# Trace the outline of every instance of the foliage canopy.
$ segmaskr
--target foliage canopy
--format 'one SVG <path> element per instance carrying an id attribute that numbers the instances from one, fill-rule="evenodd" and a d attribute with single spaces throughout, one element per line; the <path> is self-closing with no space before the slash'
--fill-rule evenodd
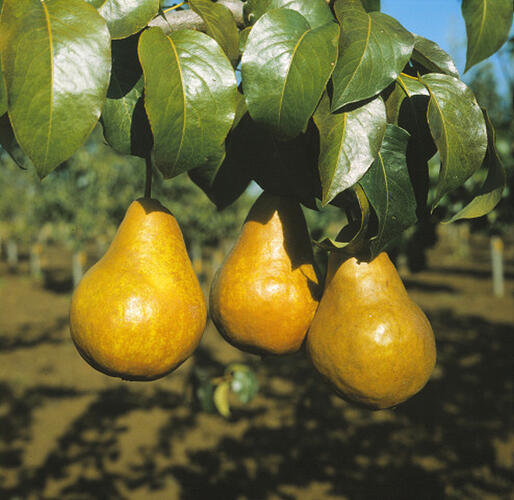
<path id="1" fill-rule="evenodd" d="M 319 243 L 323 248 L 374 257 L 406 229 L 429 216 L 443 199 L 484 168 L 488 177 L 470 205 L 446 216 L 448 220 L 483 216 L 499 202 L 506 178 L 495 148 L 493 126 L 471 90 L 463 83 L 452 59 L 437 44 L 411 32 L 393 18 L 381 12 L 379 0 L 246 0 L 192 0 L 164 11 L 157 0 L 0 0 L 0 145 L 15 156 L 18 147 L 29 158 L 42 179 L 77 151 L 100 121 L 106 142 L 117 152 L 149 159 L 165 179 L 186 173 L 219 209 L 232 204 L 254 180 L 266 191 L 296 198 L 308 207 L 321 210 L 329 203 L 345 210 L 345 226 L 337 237 Z M 495 53 L 507 39 L 513 18 L 512 0 L 462 0 L 468 40 L 466 70 Z M 441 166 L 436 180 L 430 185 L 428 162 L 437 154 Z"/>

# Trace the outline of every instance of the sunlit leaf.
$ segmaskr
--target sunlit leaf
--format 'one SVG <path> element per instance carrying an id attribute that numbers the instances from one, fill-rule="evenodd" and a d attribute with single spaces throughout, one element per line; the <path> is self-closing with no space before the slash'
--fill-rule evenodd
<path id="1" fill-rule="evenodd" d="M 233 16 L 229 9 L 223 5 L 215 3 L 210 0 L 189 0 L 189 6 L 194 11 L 202 18 L 206 25 L 206 33 L 216 40 L 234 66 L 239 58 L 239 33 Z"/>
<path id="2" fill-rule="evenodd" d="M 95 7 L 106 21 L 113 39 L 119 39 L 127 37 L 139 31 L 157 14 L 159 7 L 159 0 L 86 0 Z"/>
<path id="3" fill-rule="evenodd" d="M 253 119 L 268 126 L 283 138 L 292 138 L 304 131 L 311 116 L 331 75 L 337 56 L 338 25 L 333 22 L 312 30 L 302 14 L 289 9 L 274 9 L 263 15 L 251 30 L 242 59 L 242 81 L 249 112 Z"/>
<path id="4" fill-rule="evenodd" d="M 431 133 L 439 151 L 441 160 L 441 168 L 432 207 L 436 207 L 443 196 L 463 184 L 481 165 L 487 148 L 487 137 L 486 128 L 482 112 L 471 90 L 462 82 L 450 76 L 436 73 L 423 76 L 421 80 L 427 87 L 430 93 L 430 98 L 427 115 Z"/>
<path id="5" fill-rule="evenodd" d="M 355 184 L 371 166 L 379 150 L 386 128 L 386 113 L 384 103 L 380 97 L 362 106 L 347 112 L 331 113 L 329 99 L 325 94 L 314 115 L 314 120 L 320 132 L 320 152 L 318 164 L 322 188 L 322 204 L 325 205 L 341 192 Z"/>
<path id="6" fill-rule="evenodd" d="M 457 213 L 443 222 L 450 223 L 460 219 L 466 219 L 480 217 L 487 214 L 494 209 L 501 199 L 506 182 L 506 176 L 505 169 L 497 152 L 495 144 L 495 133 L 494 128 L 485 110 L 484 113 L 488 135 L 488 147 L 484 161 L 483 167 L 488 169 L 487 176 L 481 188 L 474 198 L 464 207 Z"/>
<path id="7" fill-rule="evenodd" d="M 468 39 L 465 71 L 493 54 L 504 44 L 508 37 L 513 17 L 513 4 L 512 0 L 462 0 L 462 14 L 466 23 L 467 41 Z"/>
<path id="8" fill-rule="evenodd" d="M 139 56 L 145 79 L 145 106 L 154 137 L 154 146 L 153 150 L 155 163 L 166 178 L 173 177 L 187 170 L 202 166 L 206 167 L 219 166 L 225 154 L 224 142 L 234 119 L 237 102 L 236 78 L 231 64 L 217 43 L 206 34 L 190 30 L 176 31 L 167 36 L 158 28 L 150 28 L 141 34 L 139 46 Z"/>
<path id="9" fill-rule="evenodd" d="M 0 27 L 0 49 L 2 64 L 8 95 L 9 117 L 20 147 L 34 163 L 40 177 L 44 177 L 76 151 L 86 139 L 97 122 L 106 96 L 110 74 L 110 35 L 104 20 L 92 6 L 80 0 L 54 0 L 43 2 L 39 0 L 4 0 Z"/>
<path id="10" fill-rule="evenodd" d="M 416 211 L 416 201 L 414 191 L 411 184 L 406 163 L 406 152 L 409 135 L 406 131 L 392 124 L 388 124 L 383 143 L 378 156 L 372 166 L 359 182 L 362 187 L 378 218 L 378 233 L 370 241 L 372 258 L 386 248 L 389 243 L 397 237 L 407 228 L 417 222 Z"/>
<path id="11" fill-rule="evenodd" d="M 247 0 L 243 7 L 243 13 L 246 24 L 254 25 L 267 11 L 277 8 L 285 8 L 297 11 L 304 17 L 312 28 L 316 28 L 334 20 L 331 10 L 325 0 Z"/>
<path id="12" fill-rule="evenodd" d="M 452 76 L 456 78 L 460 78 L 458 70 L 453 60 L 439 45 L 432 41 L 418 35 L 415 35 L 415 43 L 412 55 L 412 60 L 419 64 L 431 72 L 443 73 Z"/>
<path id="13" fill-rule="evenodd" d="M 334 87 L 332 101 L 332 110 L 335 111 L 348 104 L 360 101 L 375 96 L 396 79 L 410 58 L 414 45 L 414 37 L 395 19 L 379 12 L 366 13 L 359 0 L 337 0 L 335 4 L 335 12 L 341 26 L 341 32 L 339 44 L 339 57 L 332 78 Z"/>

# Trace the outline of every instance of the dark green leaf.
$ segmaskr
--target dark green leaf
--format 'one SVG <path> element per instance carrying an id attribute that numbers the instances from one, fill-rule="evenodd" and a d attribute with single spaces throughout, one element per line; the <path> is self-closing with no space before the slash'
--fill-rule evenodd
<path id="1" fill-rule="evenodd" d="M 231 375 L 230 388 L 236 395 L 243 405 L 247 403 L 255 396 L 258 391 L 259 386 L 255 373 L 245 365 L 235 364 L 230 366 L 229 366 Z"/>
<path id="2" fill-rule="evenodd" d="M 114 149 L 123 154 L 130 154 L 142 157 L 146 157 L 152 149 L 152 135 L 144 107 L 143 91 L 144 85 L 142 70 L 137 57 L 138 36 L 133 36 L 125 39 L 113 41 L 112 46 L 112 68 L 111 79 L 106 102 L 103 107 L 101 121 L 103 126 L 105 139 Z"/>
<path id="3" fill-rule="evenodd" d="M 224 142 L 234 120 L 237 103 L 237 91 L 235 74 L 229 61 L 217 43 L 204 33 L 188 30 L 176 31 L 167 36 L 158 28 L 150 28 L 141 35 L 139 45 L 139 56 L 145 79 L 145 106 L 154 137 L 154 161 L 166 179 L 197 167 L 217 167 L 225 156 Z"/>
<path id="4" fill-rule="evenodd" d="M 5 81 L 9 97 L 9 116 L 19 145 L 34 163 L 40 177 L 44 177 L 58 165 L 71 156 L 86 139 L 99 119 L 108 88 L 111 62 L 110 53 L 110 36 L 105 22 L 94 8 L 81 0 L 55 0 L 44 2 L 37 0 L 4 0 L 0 29 L 0 50 Z"/>
<path id="5" fill-rule="evenodd" d="M 394 102 L 396 106 L 396 116 L 390 122 L 396 124 L 407 131 L 410 135 L 407 151 L 407 163 L 411 180 L 416 196 L 418 208 L 418 217 L 423 217 L 427 212 L 427 201 L 429 186 L 429 175 L 427 162 L 438 151 L 431 135 L 427 119 L 427 112 L 429 100 L 429 91 L 417 79 L 403 74 L 397 78 L 395 88 L 386 102 L 386 109 L 390 112 Z"/>
<path id="6" fill-rule="evenodd" d="M 412 55 L 413 60 L 431 72 L 443 73 L 452 76 L 456 78 L 460 78 L 459 73 L 452 58 L 434 42 L 415 34 L 415 43 Z"/>
<path id="7" fill-rule="evenodd" d="M 309 208 L 316 209 L 316 198 L 321 197 L 321 188 L 319 176 L 316 166 L 316 158 L 319 142 L 319 135 L 312 121 L 309 122 L 306 132 L 289 141 L 280 141 L 268 130 L 260 127 L 250 120 L 248 124 L 251 135 L 247 152 L 247 158 L 251 155 L 252 159 L 249 165 L 251 177 L 265 190 L 276 195 L 294 197 Z"/>
<path id="8" fill-rule="evenodd" d="M 388 124 L 386 132 L 379 155 L 372 166 L 359 182 L 378 217 L 378 231 L 376 236 L 371 239 L 371 257 L 373 258 L 386 248 L 389 243 L 398 236 L 407 228 L 416 222 L 416 201 L 414 191 L 411 184 L 406 163 L 406 151 L 409 135 L 406 131 L 392 124 Z"/>
<path id="9" fill-rule="evenodd" d="M 488 137 L 488 147 L 483 166 L 488 170 L 487 176 L 481 188 L 472 201 L 465 206 L 460 211 L 444 222 L 450 223 L 460 219 L 466 219 L 480 217 L 492 211 L 501 199 L 506 182 L 506 175 L 504 167 L 497 152 L 495 144 L 495 133 L 494 128 L 485 110 L 483 110 L 487 127 Z"/>
<path id="10" fill-rule="evenodd" d="M 136 33 L 146 26 L 149 21 L 157 14 L 159 7 L 159 0 L 86 0 L 95 7 L 106 21 L 113 39 L 119 39 L 127 37 Z"/>
<path id="11" fill-rule="evenodd" d="M 318 246 L 328 251 L 339 253 L 344 253 L 353 256 L 359 254 L 364 244 L 366 238 L 370 213 L 370 209 L 368 200 L 361 186 L 357 184 L 349 191 L 353 195 L 350 202 L 345 200 L 343 206 L 347 214 L 349 224 L 343 228 L 335 239 L 327 238 L 319 242 L 313 242 Z M 339 206 L 339 202 L 334 204 Z"/>
<path id="12" fill-rule="evenodd" d="M 207 34 L 216 40 L 232 63 L 235 66 L 239 58 L 239 32 L 233 16 L 228 8 L 220 4 L 215 3 L 210 0 L 189 0 L 190 8 L 198 14 L 206 24 Z"/>
<path id="13" fill-rule="evenodd" d="M 508 37 L 513 17 L 513 4 L 512 0 L 462 0 L 462 13 L 466 23 L 467 41 L 468 39 L 465 71 L 493 54 L 504 44 Z"/>
<path id="14" fill-rule="evenodd" d="M 32 165 L 29 159 L 23 153 L 20 149 L 15 138 L 7 113 L 0 116 L 0 145 L 7 153 L 20 169 L 26 169 Z"/>
<path id="15" fill-rule="evenodd" d="M 378 11 L 380 11 L 380 0 L 362 0 L 363 7 L 364 7 L 367 12 Z"/>
<path id="16" fill-rule="evenodd" d="M 316 28 L 335 20 L 326 0 L 248 0 L 244 5 L 243 12 L 245 23 L 252 25 L 256 23 L 260 17 L 270 10 L 278 8 L 285 8 L 297 11 L 304 17 L 312 28 Z"/>
<path id="17" fill-rule="evenodd" d="M 289 9 L 274 9 L 262 16 L 252 29 L 242 59 L 242 81 L 249 112 L 253 119 L 268 126 L 283 138 L 292 138 L 304 131 L 331 74 L 337 57 L 337 39 L 339 30 L 337 24 L 331 23 L 312 30 L 305 19 L 299 13 Z"/>
<path id="18" fill-rule="evenodd" d="M 427 115 L 431 133 L 439 151 L 441 160 L 441 169 L 433 203 L 434 209 L 445 194 L 457 188 L 477 170 L 482 163 L 487 147 L 487 137 L 486 128 L 482 112 L 471 90 L 462 82 L 450 76 L 435 73 L 422 76 L 421 80 L 427 87 L 430 93 L 430 98 Z"/>
<path id="19" fill-rule="evenodd" d="M 251 179 L 248 164 L 250 153 L 247 146 L 248 137 L 247 132 L 244 122 L 249 119 L 247 114 L 242 118 L 236 117 L 236 121 L 243 121 L 242 125 L 234 127 L 229 134 L 226 141 L 226 149 L 227 153 L 223 162 L 220 166 L 215 165 L 211 167 L 201 167 L 189 171 L 189 176 L 207 195 L 219 210 L 223 209 L 233 203 L 246 189 Z"/>
<path id="20" fill-rule="evenodd" d="M 341 26 L 341 33 L 339 43 L 339 57 L 333 75 L 333 82 L 334 88 L 332 100 L 332 111 L 338 110 L 345 105 L 363 100 L 374 96 L 385 88 L 396 79 L 409 60 L 414 46 L 414 37 L 395 19 L 379 12 L 366 13 L 359 0 L 337 0 L 335 4 L 335 12 Z"/>
<path id="21" fill-rule="evenodd" d="M 325 205 L 341 192 L 355 184 L 371 166 L 379 150 L 386 128 L 386 113 L 384 104 L 381 98 L 377 98 L 362 106 L 347 112 L 331 113 L 329 99 L 325 93 L 314 115 L 314 120 L 320 132 L 320 153 L 318 165 L 322 188 L 322 204 Z"/>

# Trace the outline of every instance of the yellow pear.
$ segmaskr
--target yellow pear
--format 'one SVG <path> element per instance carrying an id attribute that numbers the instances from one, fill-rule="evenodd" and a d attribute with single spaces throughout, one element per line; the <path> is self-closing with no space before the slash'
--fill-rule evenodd
<path id="1" fill-rule="evenodd" d="M 210 311 L 213 321 L 222 335 L 231 343 L 242 350 L 255 353 L 284 354 L 297 351 L 302 344 L 317 307 L 320 294 L 318 279 L 315 269 L 311 243 L 303 213 L 299 204 L 291 199 L 263 193 L 252 207 L 244 224 L 240 236 L 213 280 L 210 295 Z"/>
<path id="2" fill-rule="evenodd" d="M 346 259 L 335 253 L 330 255 L 325 290 L 307 337 L 306 347 L 315 367 L 340 395 L 349 400 L 374 409 L 388 408 L 398 404 L 420 391 L 428 380 L 435 364 L 436 352 L 433 331 L 424 313 L 409 297 L 399 275 L 386 253 L 382 253 L 369 263 L 359 261 L 355 258 Z"/>
<path id="3" fill-rule="evenodd" d="M 155 199 L 144 198 L 135 201 L 130 205 L 113 241 L 106 253 L 84 276 L 72 296 L 70 315 L 71 336 L 79 352 L 86 361 L 101 372 L 128 380 L 152 380 L 166 375 L 190 356 L 200 342 L 206 321 L 206 306 L 204 297 L 188 256 L 181 231 L 173 215 Z"/>

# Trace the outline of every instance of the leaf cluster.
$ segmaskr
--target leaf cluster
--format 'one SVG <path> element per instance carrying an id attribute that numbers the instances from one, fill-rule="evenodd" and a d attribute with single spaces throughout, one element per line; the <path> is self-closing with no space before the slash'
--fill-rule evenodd
<path id="1" fill-rule="evenodd" d="M 437 44 L 409 31 L 396 20 L 380 11 L 380 1 L 326 0 L 188 0 L 186 7 L 162 9 L 158 0 L 2 0 L 0 23 L 0 142 L 8 153 L 18 146 L 43 178 L 77 151 L 100 120 L 106 142 L 119 153 L 150 159 L 165 180 L 186 174 L 220 210 L 232 204 L 253 180 L 264 190 L 296 198 L 309 208 L 322 211 L 329 203 L 344 210 L 347 223 L 335 238 L 318 242 L 322 248 L 374 257 L 406 229 L 429 216 L 447 195 L 454 192 L 480 170 L 488 174 L 473 200 L 456 213 L 446 214 L 447 221 L 484 215 L 493 209 L 501 197 L 506 176 L 495 149 L 493 126 L 472 92 L 462 81 L 453 61 Z M 468 43 L 466 70 L 489 56 L 504 44 L 512 23 L 513 7 L 511 0 L 462 0 L 462 11 L 466 24 Z M 435 180 L 431 181 L 427 162 L 437 154 L 441 166 Z"/>

